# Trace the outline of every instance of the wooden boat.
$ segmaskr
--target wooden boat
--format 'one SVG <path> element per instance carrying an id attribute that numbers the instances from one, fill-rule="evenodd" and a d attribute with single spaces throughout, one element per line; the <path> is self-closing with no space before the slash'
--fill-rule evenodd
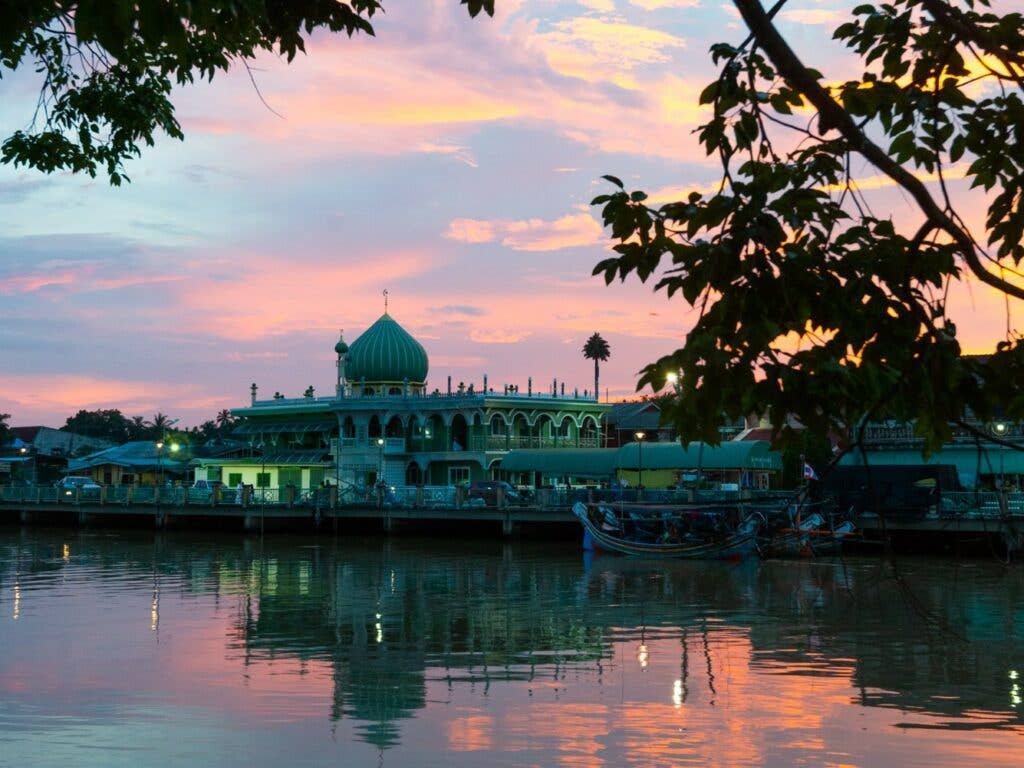
<path id="1" fill-rule="evenodd" d="M 756 552 L 756 535 L 760 519 L 755 516 L 744 516 L 738 506 L 655 508 L 644 510 L 637 507 L 626 508 L 618 512 L 610 505 L 577 503 L 571 509 L 584 528 L 584 548 L 608 551 L 627 555 L 693 559 L 739 559 Z"/>
<path id="2" fill-rule="evenodd" d="M 778 518 L 770 519 L 760 529 L 758 539 L 758 550 L 763 557 L 782 558 L 820 557 L 837 554 L 841 549 L 843 541 L 851 538 L 855 533 L 855 527 L 851 521 L 845 521 L 836 527 L 825 527 L 825 518 L 816 511 L 797 518 L 796 522 L 792 523 L 787 519 L 783 521 Z"/>

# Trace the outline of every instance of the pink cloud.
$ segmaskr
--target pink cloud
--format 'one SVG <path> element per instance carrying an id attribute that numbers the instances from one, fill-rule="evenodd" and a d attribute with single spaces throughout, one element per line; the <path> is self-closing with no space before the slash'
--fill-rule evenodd
<path id="1" fill-rule="evenodd" d="M 444 233 L 446 238 L 467 243 L 478 243 L 498 241 L 514 250 L 523 251 L 553 251 L 565 248 L 600 244 L 605 239 L 602 227 L 588 212 L 563 216 L 554 220 L 533 219 L 523 220 L 481 220 L 461 218 L 452 221 Z"/>

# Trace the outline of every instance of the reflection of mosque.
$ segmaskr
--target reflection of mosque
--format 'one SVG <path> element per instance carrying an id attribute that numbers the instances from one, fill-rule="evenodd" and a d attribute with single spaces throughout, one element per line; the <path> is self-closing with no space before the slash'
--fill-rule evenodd
<path id="1" fill-rule="evenodd" d="M 825 563 L 751 562 L 736 566 L 713 563 L 644 563 L 622 558 L 602 558 L 586 567 L 578 555 L 553 554 L 550 548 L 442 544 L 434 542 L 301 547 L 293 538 L 260 549 L 254 542 L 217 544 L 184 536 L 158 538 L 80 537 L 69 543 L 77 564 L 89 563 L 98 575 L 127 570 L 152 578 L 175 577 L 192 593 L 239 601 L 242 608 L 229 648 L 249 665 L 280 657 L 328 663 L 334 674 L 332 720 L 352 719 L 361 738 L 384 749 L 398 742 L 401 722 L 426 706 L 428 684 L 434 680 L 453 685 L 554 678 L 576 663 L 590 667 L 609 656 L 614 642 L 641 644 L 645 638 L 680 637 L 682 698 L 686 692 L 688 663 L 721 672 L 707 641 L 708 632 L 739 631 L 750 639 L 752 671 L 784 668 L 802 675 L 849 675 L 855 703 L 934 715 L 936 727 L 949 727 L 943 718 L 959 718 L 956 727 L 1024 726 L 1017 673 L 1024 673 L 1024 571 L 929 560 L 904 560 L 900 580 L 883 560 L 856 560 L 847 567 Z M 0 552 L 0 591 L 6 594 L 30 577 L 38 589 L 59 581 L 67 562 L 67 540 L 41 532 Z M 35 591 L 20 589 L 21 611 Z"/>
<path id="2" fill-rule="evenodd" d="M 320 561 L 265 557 L 260 564 L 260 589 L 243 626 L 246 658 L 250 662 L 284 654 L 332 663 L 335 686 L 331 720 L 346 718 L 362 722 L 358 729 L 364 739 L 384 749 L 398 742 L 397 722 L 425 706 L 428 674 L 453 683 L 530 679 L 537 673 L 557 676 L 558 665 L 599 659 L 604 651 L 600 630 L 589 626 L 573 582 L 533 561 L 521 566 L 497 556 L 424 556 L 422 552 L 402 553 L 386 549 L 346 549 Z"/>

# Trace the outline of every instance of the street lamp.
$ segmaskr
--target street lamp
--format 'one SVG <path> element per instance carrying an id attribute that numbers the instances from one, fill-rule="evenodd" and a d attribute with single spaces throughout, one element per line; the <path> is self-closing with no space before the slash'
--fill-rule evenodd
<path id="1" fill-rule="evenodd" d="M 642 490 L 643 486 L 642 480 L 643 478 L 642 474 L 643 470 L 642 455 L 642 449 L 643 441 L 646 437 L 646 433 L 642 431 L 638 431 L 633 433 L 638 445 L 638 493 Z"/>
<path id="2" fill-rule="evenodd" d="M 385 441 L 384 436 L 379 436 L 376 441 L 379 451 L 378 474 L 376 484 L 378 492 L 378 502 L 382 514 L 383 512 L 385 483 L 383 469 L 383 456 Z"/>
<path id="3" fill-rule="evenodd" d="M 37 483 L 35 455 L 34 452 L 31 457 L 31 472 L 27 480 L 24 475 L 29 473 L 23 473 L 23 481 L 29 485 L 33 485 Z M 29 454 L 29 447 L 20 447 L 19 452 L 24 458 Z"/>
<path id="4" fill-rule="evenodd" d="M 165 445 L 162 441 L 158 441 L 155 445 L 156 448 L 158 472 L 157 483 L 158 486 L 162 486 L 163 482 L 162 461 L 162 451 Z"/>

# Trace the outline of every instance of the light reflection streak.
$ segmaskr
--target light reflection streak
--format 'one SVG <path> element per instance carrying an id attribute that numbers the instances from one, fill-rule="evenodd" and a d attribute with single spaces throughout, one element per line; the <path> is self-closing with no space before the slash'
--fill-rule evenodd
<path id="1" fill-rule="evenodd" d="M 16 579 L 14 586 L 12 616 L 13 620 L 18 620 L 20 616 L 20 607 L 21 597 L 20 584 Z"/>
<path id="2" fill-rule="evenodd" d="M 158 585 L 154 585 L 151 603 L 151 624 L 150 628 L 152 632 L 158 632 L 159 626 L 159 589 Z"/>

